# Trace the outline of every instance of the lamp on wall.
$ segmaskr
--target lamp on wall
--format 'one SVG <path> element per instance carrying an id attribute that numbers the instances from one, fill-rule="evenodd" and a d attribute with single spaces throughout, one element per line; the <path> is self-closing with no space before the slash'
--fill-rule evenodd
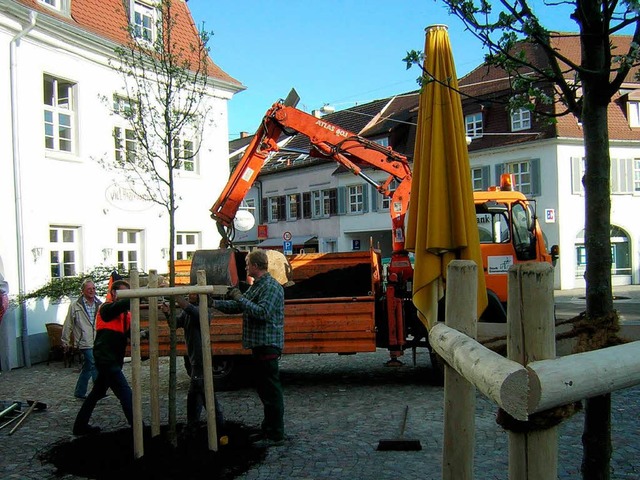
<path id="1" fill-rule="evenodd" d="M 103 258 L 105 262 L 111 257 L 113 250 L 112 248 L 106 247 L 102 249 L 103 257 Z"/>
<path id="2" fill-rule="evenodd" d="M 37 262 L 42 255 L 43 253 L 43 247 L 33 247 L 31 250 L 32 253 L 34 258 L 34 263 Z"/>

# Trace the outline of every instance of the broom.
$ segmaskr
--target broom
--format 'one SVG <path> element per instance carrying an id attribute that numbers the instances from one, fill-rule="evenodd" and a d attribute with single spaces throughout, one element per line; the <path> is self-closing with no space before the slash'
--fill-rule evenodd
<path id="1" fill-rule="evenodd" d="M 409 408 L 408 404 L 405 408 L 403 420 L 401 425 L 399 437 L 396 439 L 390 439 L 380 440 L 377 447 L 377 451 L 418 451 L 422 449 L 420 441 L 416 439 L 404 439 L 404 432 L 408 415 Z"/>

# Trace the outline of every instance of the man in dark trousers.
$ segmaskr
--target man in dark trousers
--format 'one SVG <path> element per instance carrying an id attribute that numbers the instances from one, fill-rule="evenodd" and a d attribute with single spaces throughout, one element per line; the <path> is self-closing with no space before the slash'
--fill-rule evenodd
<path id="1" fill-rule="evenodd" d="M 261 439 L 254 444 L 263 447 L 280 446 L 284 444 L 284 410 L 283 391 L 279 375 L 279 360 L 284 344 L 284 291 L 281 285 L 269 274 L 267 253 L 263 250 L 255 250 L 246 255 L 246 267 L 247 275 L 253 278 L 254 282 L 244 294 L 237 288 L 231 289 L 228 294 L 229 300 L 217 300 L 213 302 L 213 307 L 227 313 L 243 313 L 243 348 L 251 349 L 256 371 L 256 388 L 264 409 L 264 417 L 261 427 Z"/>
<path id="2" fill-rule="evenodd" d="M 100 427 L 89 425 L 89 420 L 98 401 L 105 396 L 109 387 L 119 400 L 129 425 L 133 425 L 132 396 L 132 391 L 122 371 L 127 343 L 130 332 L 130 299 L 117 300 L 117 291 L 130 288 L 128 283 L 123 280 L 116 280 L 111 286 L 107 297 L 107 301 L 100 306 L 96 315 L 96 336 L 94 344 L 94 356 L 98 373 L 96 381 L 77 415 L 73 428 L 73 435 L 82 435 L 100 432 Z"/>
<path id="3" fill-rule="evenodd" d="M 184 336 L 191 368 L 190 373 L 190 383 L 187 398 L 187 433 L 194 434 L 199 422 L 202 410 L 206 403 L 205 399 L 202 342 L 200 327 L 199 310 L 197 306 L 199 302 L 199 296 L 195 294 L 189 294 L 189 303 L 181 296 L 176 297 L 176 302 L 183 312 L 176 318 L 176 328 L 184 328 Z M 219 431 L 224 427 L 223 414 L 217 398 L 214 396 L 216 417 L 216 424 Z M 165 303 L 161 307 L 165 315 L 169 315 L 169 305 Z"/>

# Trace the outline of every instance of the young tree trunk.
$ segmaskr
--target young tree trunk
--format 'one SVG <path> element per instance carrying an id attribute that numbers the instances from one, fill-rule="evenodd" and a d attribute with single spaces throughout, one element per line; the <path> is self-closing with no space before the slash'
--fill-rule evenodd
<path id="1" fill-rule="evenodd" d="M 582 51 L 582 65 L 590 72 L 598 72 L 583 75 L 583 98 L 582 123 L 584 134 L 585 158 L 585 175 L 583 180 L 585 188 L 585 246 L 587 254 L 586 279 L 586 311 L 589 321 L 598 328 L 602 328 L 604 319 L 610 318 L 613 311 L 611 276 L 610 212 L 611 207 L 610 192 L 610 167 L 607 108 L 611 96 L 604 94 L 609 90 L 606 48 L 608 40 L 593 29 L 600 23 L 585 22 L 581 33 Z M 610 478 L 611 436 L 610 394 L 587 400 L 583 441 L 582 477 L 586 480 L 604 480 Z M 590 347 L 596 349 L 602 347 L 594 341 Z"/>

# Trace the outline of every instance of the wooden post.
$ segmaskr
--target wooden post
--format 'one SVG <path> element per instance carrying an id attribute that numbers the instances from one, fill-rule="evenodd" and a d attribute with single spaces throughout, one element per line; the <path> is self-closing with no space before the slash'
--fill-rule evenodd
<path id="1" fill-rule="evenodd" d="M 160 411 L 159 388 L 159 359 L 158 336 L 158 300 L 156 296 L 151 296 L 149 299 L 149 308 L 148 312 L 149 320 L 149 334 L 148 338 L 149 344 L 150 372 L 150 397 L 151 419 L 151 434 L 153 438 L 160 434 Z M 149 270 L 149 288 L 158 288 L 158 277 L 157 270 Z"/>
<path id="2" fill-rule="evenodd" d="M 508 289 L 508 332 L 507 345 L 509 358 L 525 366 L 531 362 L 555 357 L 555 332 L 553 286 L 553 267 L 546 263 L 524 263 L 509 268 Z M 558 426 L 547 429 L 522 433 L 509 432 L 509 480 L 532 480 L 557 478 L 557 466 Z"/>
<path id="3" fill-rule="evenodd" d="M 473 473 L 475 422 L 475 387 L 446 363 L 444 375 L 444 437 L 442 475 L 443 480 L 473 480 Z M 447 268 L 447 289 L 445 319 L 446 325 L 456 329 L 472 338 L 476 338 L 477 310 L 477 267 L 473 261 L 452 260 Z"/>
<path id="4" fill-rule="evenodd" d="M 477 341 L 462 333 L 442 323 L 438 323 L 429 332 L 429 342 L 432 349 L 452 368 L 485 395 L 517 420 L 526 421 L 528 417 L 529 399 L 527 395 L 530 383 L 527 369 L 517 362 L 507 359 L 485 347 Z"/>
<path id="5" fill-rule="evenodd" d="M 201 334 L 204 378 L 205 398 L 206 404 L 207 420 L 208 442 L 209 450 L 218 451 L 218 446 L 217 431 L 213 380 L 212 357 L 209 324 L 208 299 L 206 294 L 201 293 L 199 296 L 199 321 Z M 203 270 L 197 270 L 197 282 L 198 286 L 206 286 L 206 272 Z"/>
<path id="6" fill-rule="evenodd" d="M 130 334 L 131 332 L 131 353 L 133 397 L 133 422 L 134 458 L 140 458 L 144 455 L 143 434 L 142 408 L 141 395 L 141 366 L 140 343 L 140 301 L 137 297 L 131 299 L 130 303 L 131 319 Z M 139 288 L 139 275 L 137 270 L 133 269 L 130 272 L 130 284 L 133 289 Z"/>

